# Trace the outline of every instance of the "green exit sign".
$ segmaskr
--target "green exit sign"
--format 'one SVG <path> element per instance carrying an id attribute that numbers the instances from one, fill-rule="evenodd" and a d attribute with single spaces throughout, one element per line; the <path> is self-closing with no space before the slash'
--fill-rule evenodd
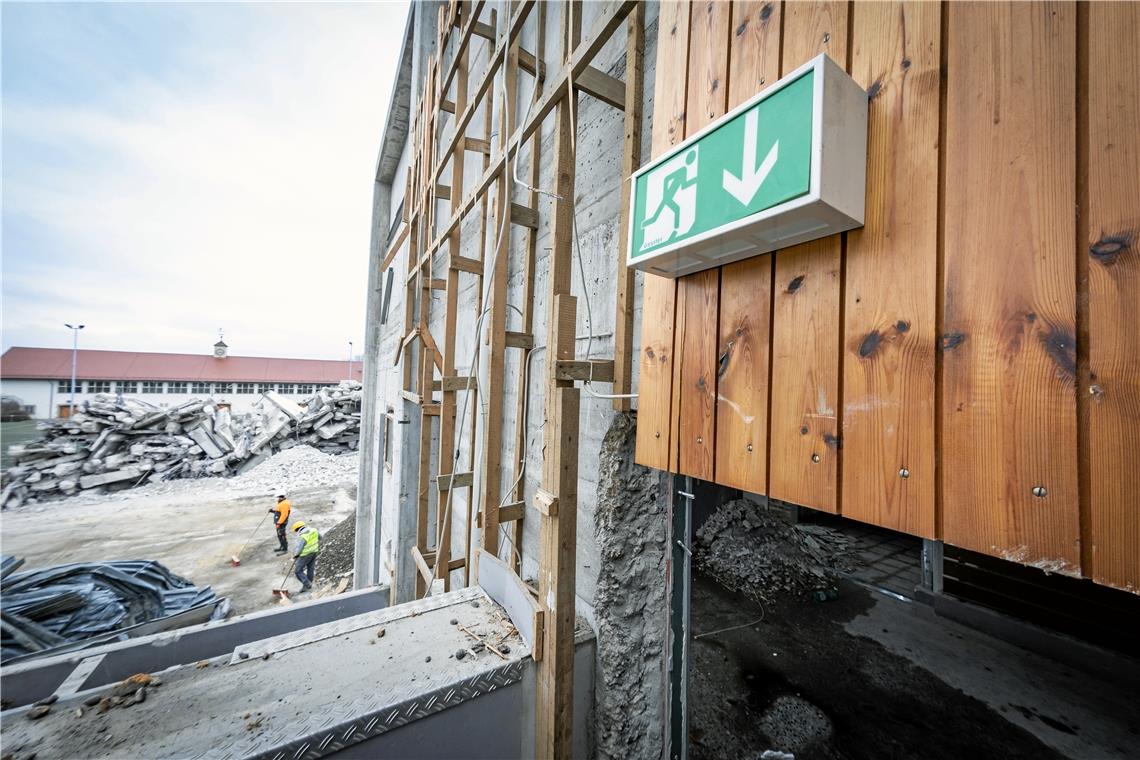
<path id="1" fill-rule="evenodd" d="M 820 55 L 639 171 L 632 178 L 628 265 L 656 274 L 676 277 L 861 226 L 864 212 L 867 129 L 867 93 L 826 55 Z"/>

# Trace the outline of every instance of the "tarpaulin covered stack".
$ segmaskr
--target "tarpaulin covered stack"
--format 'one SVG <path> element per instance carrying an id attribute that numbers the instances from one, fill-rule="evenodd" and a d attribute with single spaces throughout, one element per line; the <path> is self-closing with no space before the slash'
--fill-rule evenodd
<path id="1" fill-rule="evenodd" d="M 210 587 L 196 587 L 188 580 L 172 573 L 160 563 L 148 560 L 70 564 L 19 573 L 14 572 L 23 562 L 4 556 L 2 566 L 3 578 L 0 596 L 0 642 L 3 662 L 19 657 L 52 654 L 225 617 L 229 609 L 228 600 L 217 596 Z"/>

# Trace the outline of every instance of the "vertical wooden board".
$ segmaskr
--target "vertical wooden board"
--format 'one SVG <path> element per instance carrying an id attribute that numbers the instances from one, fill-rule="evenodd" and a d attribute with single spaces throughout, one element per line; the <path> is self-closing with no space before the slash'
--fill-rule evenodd
<path id="1" fill-rule="evenodd" d="M 841 237 L 836 235 L 776 252 L 772 334 L 773 359 L 771 393 L 769 496 L 831 513 L 839 512 L 837 475 L 840 443 L 838 424 L 840 361 Z M 845 68 L 847 55 L 848 4 L 844 2 L 785 3 L 781 70 L 785 74 L 824 51 Z"/>
<path id="2" fill-rule="evenodd" d="M 836 411 L 838 407 L 839 303 L 839 249 L 831 237 L 781 250 L 776 256 L 772 340 L 772 389 L 770 435 L 769 495 L 778 499 L 834 513 L 838 506 L 836 480 L 839 442 Z"/>
<path id="3" fill-rule="evenodd" d="M 772 256 L 760 256 L 723 267 L 721 277 L 715 472 L 719 483 L 755 493 L 767 493 L 768 386 L 770 358 L 770 329 Z M 729 31 L 729 71 L 726 109 L 732 109 L 778 79 L 781 19 L 781 3 L 768 1 L 738 0 L 733 3 Z"/>
<path id="4" fill-rule="evenodd" d="M 719 269 L 711 269 L 680 279 L 678 285 L 678 310 L 685 313 L 677 315 L 679 325 L 677 355 L 684 358 L 675 370 L 679 378 L 674 394 L 681 401 L 677 417 L 678 423 L 679 457 L 678 472 L 709 481 L 714 480 L 714 465 L 716 409 L 717 327 L 718 311 Z"/>
<path id="5" fill-rule="evenodd" d="M 691 135 L 725 113 L 728 75 L 728 46 L 724 43 L 728 38 L 731 4 L 717 0 L 700 0 L 691 5 L 688 75 L 689 84 L 686 103 L 686 134 Z"/>
<path id="6" fill-rule="evenodd" d="M 1140 5 L 1133 3 L 1094 3 L 1089 5 L 1088 168 L 1088 242 L 1081 254 L 1088 257 L 1089 388 L 1078 391 L 1088 394 L 1089 455 L 1091 567 L 1085 571 L 1098 582 L 1140 592 L 1140 494 L 1133 482 L 1140 470 L 1140 323 L 1140 83 L 1140 48 L 1136 45 L 1140 26 Z"/>
<path id="7" fill-rule="evenodd" d="M 724 266 L 721 272 L 716 419 L 716 482 L 760 495 L 766 492 L 767 467 L 766 458 L 771 286 L 772 282 L 772 256 L 762 255 Z"/>
<path id="8" fill-rule="evenodd" d="M 940 7 L 932 2 L 856 3 L 852 28 L 852 74 L 870 94 L 867 197 L 865 227 L 848 233 L 845 289 L 842 438 L 843 444 L 842 487 L 844 516 L 911 534 L 935 538 L 934 382 L 936 334 L 938 159 L 940 91 Z"/>
<path id="9" fill-rule="evenodd" d="M 720 272 L 713 270 L 678 279 L 678 309 L 685 308 L 684 320 L 679 316 L 675 332 L 673 414 L 679 433 L 671 441 L 680 472 L 707 480 L 712 480 L 715 467 L 715 438 L 717 310 Z M 731 4 L 703 0 L 692 4 L 690 14 L 689 76 L 686 136 L 690 136 L 725 113 L 727 98 L 727 49 Z"/>
<path id="10" fill-rule="evenodd" d="M 735 0 L 732 4 L 732 35 L 728 43 L 728 112 L 780 78 L 780 21 L 782 14 L 781 3 L 774 0 Z"/>
<path id="11" fill-rule="evenodd" d="M 727 108 L 731 110 L 779 79 L 780 67 L 781 3 L 776 0 L 735 0 L 732 4 L 731 35 L 729 42 L 729 62 L 728 101 Z"/>
<path id="12" fill-rule="evenodd" d="M 675 468 L 675 461 L 669 460 L 675 303 L 676 281 L 668 278 L 646 274 L 643 281 L 642 324 L 639 364 L 638 404 L 635 455 L 635 463 L 672 472 Z"/>
<path id="13" fill-rule="evenodd" d="M 784 23 L 782 61 L 782 72 L 786 74 L 824 51 L 842 67 L 846 69 L 848 44 L 848 3 L 841 1 L 820 2 L 787 2 L 784 6 Z"/>
<path id="14" fill-rule="evenodd" d="M 676 280 L 645 274 L 643 284 L 641 346 L 639 358 L 638 419 L 634 461 L 645 466 L 672 471 L 676 469 L 676 458 L 670 459 L 670 434 L 672 415 L 673 353 Z M 685 138 L 685 105 L 689 40 L 689 1 L 679 2 L 662 2 L 660 8 L 654 100 L 652 152 L 657 157 Z"/>
<path id="15" fill-rule="evenodd" d="M 957 546 L 1066 573 L 1078 573 L 1079 547 L 1075 380 L 1075 206 L 1075 9 L 1072 3 L 951 4 L 948 13 L 944 291 L 943 376 L 941 474 L 944 540 Z"/>
<path id="16" fill-rule="evenodd" d="M 652 154 L 655 158 L 685 139 L 686 99 L 690 28 L 690 1 L 684 0 L 679 2 L 666 0 L 660 3 L 653 116 Z"/>

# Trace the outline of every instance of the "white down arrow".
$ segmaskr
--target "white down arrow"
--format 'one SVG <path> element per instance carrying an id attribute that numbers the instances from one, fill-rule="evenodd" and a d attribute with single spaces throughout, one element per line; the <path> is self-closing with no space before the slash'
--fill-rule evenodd
<path id="1" fill-rule="evenodd" d="M 745 116 L 742 174 L 739 178 L 726 169 L 723 173 L 722 185 L 726 191 L 744 205 L 749 205 L 777 161 L 779 140 L 775 142 L 760 165 L 756 166 L 756 149 L 758 126 L 758 110 L 754 109 Z"/>

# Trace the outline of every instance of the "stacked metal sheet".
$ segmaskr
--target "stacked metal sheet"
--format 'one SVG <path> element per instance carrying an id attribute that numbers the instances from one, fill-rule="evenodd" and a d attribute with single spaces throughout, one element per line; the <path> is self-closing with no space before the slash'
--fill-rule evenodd
<path id="1" fill-rule="evenodd" d="M 145 627 L 144 633 L 225 617 L 229 609 L 228 600 L 217 596 L 210 587 L 197 587 L 156 561 L 141 560 L 94 563 L 76 563 L 20 573 L 8 572 L 0 587 L 0 645 L 3 661 L 62 652 L 126 638 Z M 3 567 L 19 566 L 21 561 L 4 556 Z"/>
<path id="2" fill-rule="evenodd" d="M 255 466 L 274 452 L 300 444 L 308 444 L 327 454 L 356 450 L 359 441 L 361 384 L 347 381 L 336 387 L 322 389 L 298 404 L 274 392 L 265 393 L 251 414 L 231 418 L 228 408 L 209 399 L 195 399 L 164 410 L 139 400 L 100 395 L 82 403 L 70 419 L 40 423 L 45 436 L 37 441 L 11 446 L 8 451 L 17 464 L 4 472 L 0 506 L 9 507 L 86 491 L 100 492 L 177 478 L 233 475 Z"/>

